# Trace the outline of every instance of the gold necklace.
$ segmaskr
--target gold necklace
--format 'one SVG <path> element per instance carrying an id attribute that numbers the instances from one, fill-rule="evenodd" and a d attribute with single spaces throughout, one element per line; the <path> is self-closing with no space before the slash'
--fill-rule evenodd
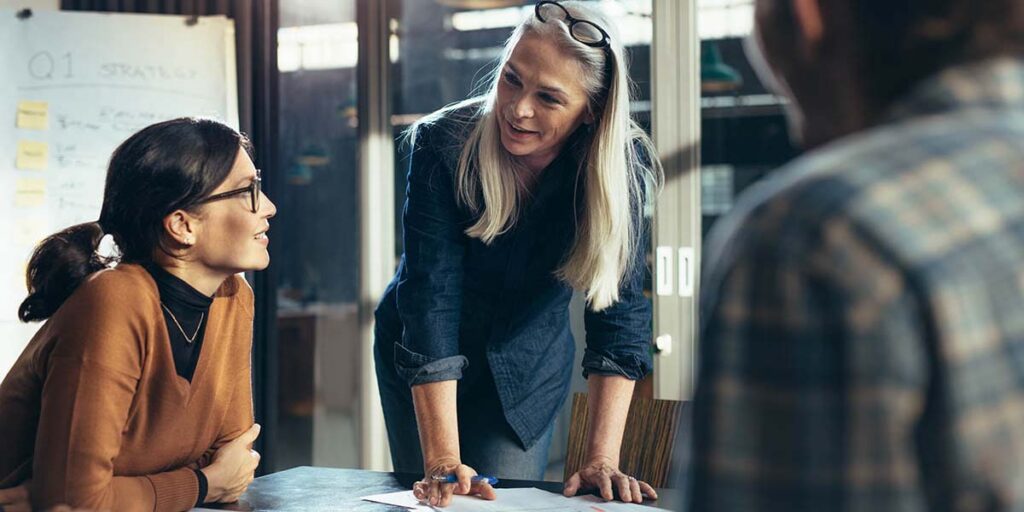
<path id="1" fill-rule="evenodd" d="M 191 337 L 188 336 L 178 321 L 173 313 L 165 304 L 161 302 L 160 304 L 167 312 L 171 317 L 177 327 L 186 340 L 188 345 L 192 344 L 197 336 L 202 324 L 205 314 L 206 313 L 202 313 L 198 324 L 194 333 Z"/>

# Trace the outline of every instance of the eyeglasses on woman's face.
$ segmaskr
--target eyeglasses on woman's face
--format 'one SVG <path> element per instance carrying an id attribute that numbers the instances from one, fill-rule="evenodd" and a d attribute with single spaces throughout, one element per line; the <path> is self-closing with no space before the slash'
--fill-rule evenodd
<path id="1" fill-rule="evenodd" d="M 251 183 L 245 187 L 240 188 L 209 196 L 199 201 L 198 204 L 203 204 L 247 193 L 250 195 L 250 205 L 252 213 L 257 213 L 260 207 L 261 187 L 261 170 L 257 169 L 255 177 Z"/>

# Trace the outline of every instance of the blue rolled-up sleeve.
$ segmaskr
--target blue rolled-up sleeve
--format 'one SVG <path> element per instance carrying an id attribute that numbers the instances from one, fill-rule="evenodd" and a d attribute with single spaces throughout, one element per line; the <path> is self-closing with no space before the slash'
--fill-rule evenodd
<path id="1" fill-rule="evenodd" d="M 453 171 L 437 151 L 439 142 L 432 135 L 430 125 L 418 129 L 412 145 L 406 197 L 403 215 L 404 260 L 397 283 L 396 293 L 398 314 L 403 325 L 401 341 L 395 345 L 395 369 L 411 386 L 430 382 L 460 379 L 469 361 L 459 353 L 459 331 L 462 300 L 463 258 L 466 247 L 465 221 L 456 201 Z"/>
<path id="2" fill-rule="evenodd" d="M 619 301 L 599 312 L 587 309 L 585 315 L 586 338 L 587 342 L 582 364 L 584 377 L 594 374 L 605 375 L 620 375 L 633 380 L 640 380 L 650 372 L 653 366 L 651 347 L 652 327 L 652 301 L 643 293 L 647 266 L 646 261 L 647 250 L 650 244 L 650 224 L 641 211 L 637 211 L 635 215 L 640 235 L 640 243 L 632 258 L 631 269 L 620 284 Z"/>
<path id="3" fill-rule="evenodd" d="M 395 344 L 395 362 L 398 373 L 412 386 L 419 384 L 448 380 L 457 380 L 461 378 L 463 370 L 468 366 L 468 359 L 461 355 L 433 359 L 429 357 L 409 350 L 400 344 Z"/>

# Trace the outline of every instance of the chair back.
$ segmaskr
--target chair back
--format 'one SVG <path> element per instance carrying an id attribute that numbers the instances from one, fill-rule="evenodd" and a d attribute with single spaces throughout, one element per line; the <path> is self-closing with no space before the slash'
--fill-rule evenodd
<path id="1" fill-rule="evenodd" d="M 620 470 L 657 488 L 665 488 L 669 482 L 669 475 L 682 416 L 686 401 L 634 398 L 630 406 L 620 452 Z M 586 449 L 586 438 L 589 426 L 588 402 L 586 393 L 574 393 L 564 479 L 579 470 L 583 463 Z"/>

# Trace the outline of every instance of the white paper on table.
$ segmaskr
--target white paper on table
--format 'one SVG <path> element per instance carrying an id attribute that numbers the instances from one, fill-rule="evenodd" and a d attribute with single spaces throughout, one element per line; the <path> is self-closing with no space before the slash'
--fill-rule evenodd
<path id="1" fill-rule="evenodd" d="M 443 509 L 423 505 L 413 496 L 412 491 L 406 491 L 362 497 L 363 500 L 403 507 L 418 512 L 427 512 L 439 510 L 446 512 L 669 512 L 664 509 L 618 502 L 606 502 L 602 499 L 594 496 L 581 496 L 569 498 L 553 493 L 534 488 L 520 488 L 518 489 L 495 489 L 497 499 L 493 501 L 467 496 L 454 496 L 451 504 Z"/>
<path id="2" fill-rule="evenodd" d="M 427 506 L 418 501 L 411 491 L 406 491 L 362 497 L 361 499 L 405 508 L 417 512 L 431 512 L 435 511 L 456 512 L 565 512 L 574 510 L 566 509 L 564 503 L 552 503 L 551 497 L 561 498 L 560 496 L 537 489 L 531 488 L 521 489 L 495 489 L 496 500 L 492 501 L 484 500 L 478 497 L 457 495 L 453 496 L 451 504 L 445 508 Z"/>
<path id="3" fill-rule="evenodd" d="M 515 489 L 495 489 L 496 500 L 490 501 L 461 496 L 455 497 L 463 499 L 453 499 L 452 504 L 444 508 L 444 512 L 569 512 L 577 510 L 567 503 L 568 497 L 534 488 L 517 488 Z"/>
<path id="4" fill-rule="evenodd" d="M 401 491 L 399 492 L 389 493 L 366 496 L 360 498 L 361 500 L 402 507 L 418 512 L 422 511 L 427 512 L 434 510 L 432 507 L 421 504 L 418 499 L 414 496 L 412 491 Z"/>

